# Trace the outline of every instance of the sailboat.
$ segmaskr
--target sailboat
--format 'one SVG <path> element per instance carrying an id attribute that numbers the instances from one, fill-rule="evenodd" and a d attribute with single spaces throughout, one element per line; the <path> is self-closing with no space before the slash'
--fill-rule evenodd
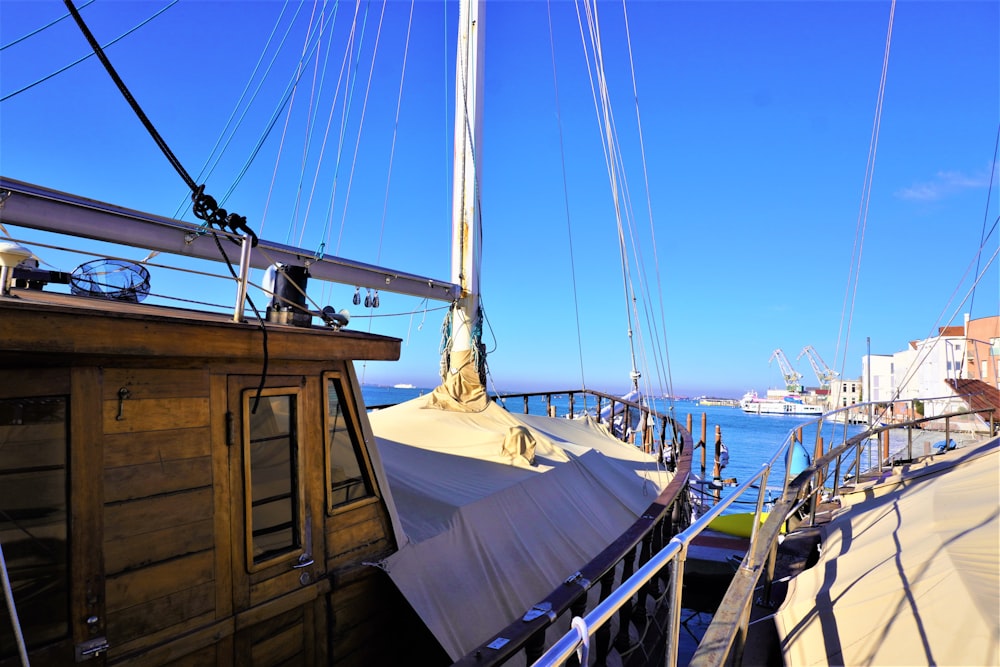
<path id="1" fill-rule="evenodd" d="M 202 226 L 2 177 L 0 221 L 12 234 L 0 246 L 0 537 L 6 615 L 0 626 L 0 664 L 238 664 L 243 665 L 398 664 L 419 655 L 421 664 L 445 664 L 469 656 L 494 662 L 539 655 L 549 628 L 569 627 L 569 615 L 603 597 L 684 525 L 691 434 L 639 404 L 645 423 L 658 425 L 659 442 L 623 443 L 594 417 L 515 416 L 489 398 L 484 385 L 477 265 L 478 126 L 477 80 L 484 24 L 481 3 L 464 3 L 460 17 L 455 174 L 455 255 L 451 282 L 381 267 L 261 239 L 238 214 L 226 212 L 201 186 L 193 190 Z M 444 377 L 436 391 L 414 403 L 367 414 L 355 364 L 400 357 L 400 339 L 352 330 L 348 313 L 313 302 L 308 285 L 327 280 L 453 303 Z M 72 272 L 38 263 L 38 257 L 72 239 L 95 239 L 193 259 L 221 260 L 233 274 L 234 305 L 227 312 L 156 304 L 157 263 L 107 256 L 88 261 Z M 266 310 L 253 305 L 249 272 L 268 267 Z M 625 621 L 613 644 L 623 650 L 635 645 L 636 626 Z"/>

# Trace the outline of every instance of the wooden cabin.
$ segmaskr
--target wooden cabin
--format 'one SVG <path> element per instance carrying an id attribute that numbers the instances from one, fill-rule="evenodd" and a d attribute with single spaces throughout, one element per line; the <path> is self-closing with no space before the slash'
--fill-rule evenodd
<path id="1" fill-rule="evenodd" d="M 11 296 L 0 296 L 0 541 L 13 587 L 17 613 L 32 664 L 185 665 L 238 665 L 391 664 L 419 654 L 433 661 L 443 653 L 376 563 L 397 548 L 397 525 L 352 363 L 354 359 L 391 360 L 399 358 L 399 339 L 315 326 L 267 325 L 236 323 L 222 315 L 61 294 L 33 289 L 14 289 Z M 20 664 L 15 636 L 4 605 L 0 617 L 0 666 Z"/>

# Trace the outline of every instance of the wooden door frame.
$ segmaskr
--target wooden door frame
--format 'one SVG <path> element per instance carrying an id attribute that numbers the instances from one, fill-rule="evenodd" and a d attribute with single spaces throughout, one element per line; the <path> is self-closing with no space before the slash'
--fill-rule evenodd
<path id="1" fill-rule="evenodd" d="M 229 374 L 226 379 L 229 506 L 232 584 L 232 608 L 235 619 L 234 647 L 237 659 L 249 659 L 248 632 L 252 627 L 298 606 L 312 606 L 313 602 L 329 589 L 329 581 L 326 577 L 326 548 L 323 524 L 326 506 L 325 477 L 323 470 L 325 439 L 323 428 L 320 378 L 300 375 L 271 375 L 266 379 L 263 395 L 295 394 L 296 398 L 297 459 L 296 466 L 300 528 L 299 547 L 255 565 L 249 557 L 246 515 L 248 510 L 246 447 L 249 433 L 249 420 L 244 417 L 260 383 L 260 376 Z M 309 633 L 320 632 L 326 625 L 325 619 L 310 611 L 304 618 L 314 620 L 315 628 L 309 628 Z M 306 555 L 307 546 L 311 564 L 300 568 L 299 558 Z"/>

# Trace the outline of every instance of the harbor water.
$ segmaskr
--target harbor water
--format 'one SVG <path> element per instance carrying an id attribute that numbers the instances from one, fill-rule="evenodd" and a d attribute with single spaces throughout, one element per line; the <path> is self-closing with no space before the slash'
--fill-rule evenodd
<path id="1" fill-rule="evenodd" d="M 720 427 L 722 440 L 729 452 L 729 463 L 720 476 L 725 480 L 736 480 L 737 485 L 757 473 L 763 464 L 770 460 L 794 431 L 802 427 L 802 440 L 805 453 L 812 457 L 816 441 L 815 416 L 747 414 L 737 407 L 715 405 L 705 406 L 694 400 L 668 400 L 658 399 L 653 404 L 656 410 L 682 423 L 691 415 L 692 434 L 696 442 L 701 439 L 702 415 L 705 415 L 707 452 L 706 461 L 706 475 L 712 477 L 716 425 Z M 362 387 L 365 402 L 369 407 L 395 404 L 429 393 L 430 389 L 409 387 L 403 388 L 366 385 Z M 822 435 L 826 446 L 861 432 L 862 425 L 831 424 L 824 426 Z M 552 403 L 561 417 L 569 412 L 569 405 L 567 395 L 553 395 Z M 529 402 L 531 414 L 545 414 L 545 400 L 541 397 L 532 397 Z M 772 497 L 779 493 L 783 481 L 777 469 L 774 474 L 779 476 L 768 481 L 768 491 Z M 578 395 L 574 403 L 574 410 L 578 412 L 584 409 L 595 410 L 596 405 L 592 397 L 586 406 Z M 519 399 L 506 403 L 511 412 L 523 412 L 523 402 Z M 693 472 L 700 474 L 701 456 L 698 451 L 692 464 Z M 749 511 L 744 507 L 734 505 L 732 511 Z"/>

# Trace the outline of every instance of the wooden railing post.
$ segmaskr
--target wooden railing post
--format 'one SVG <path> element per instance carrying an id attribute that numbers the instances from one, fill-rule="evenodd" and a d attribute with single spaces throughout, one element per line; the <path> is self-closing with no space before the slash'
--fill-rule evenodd
<path id="1" fill-rule="evenodd" d="M 537 661 L 543 655 L 545 648 L 545 631 L 547 626 L 544 626 L 528 639 L 524 646 L 526 663 L 530 665 Z"/>
<path id="2" fill-rule="evenodd" d="M 704 481 L 706 474 L 706 468 L 707 464 L 706 460 L 707 456 L 707 414 L 703 412 L 701 422 L 701 437 L 699 443 L 701 447 L 701 468 L 700 466 L 701 477 Z"/>
<path id="3" fill-rule="evenodd" d="M 716 424 L 715 431 L 714 456 L 713 473 L 713 480 L 716 484 L 713 489 L 713 494 L 716 504 L 721 500 L 721 466 L 720 461 L 722 445 L 721 426 Z"/>
<path id="4" fill-rule="evenodd" d="M 631 598 L 621 606 L 619 613 L 619 630 L 615 640 L 615 646 L 618 651 L 622 652 L 629 648 L 630 644 L 629 630 L 634 604 Z M 637 548 L 633 547 L 623 560 L 623 572 L 620 580 L 623 582 L 629 579 L 635 571 L 634 564 Z"/>
<path id="5" fill-rule="evenodd" d="M 607 658 L 610 652 L 611 642 L 611 623 L 606 623 L 601 625 L 595 635 L 597 664 L 601 665 L 606 664 Z M 603 602 L 610 594 L 614 584 L 614 577 L 615 573 L 613 569 L 600 579 L 600 598 Z"/>

